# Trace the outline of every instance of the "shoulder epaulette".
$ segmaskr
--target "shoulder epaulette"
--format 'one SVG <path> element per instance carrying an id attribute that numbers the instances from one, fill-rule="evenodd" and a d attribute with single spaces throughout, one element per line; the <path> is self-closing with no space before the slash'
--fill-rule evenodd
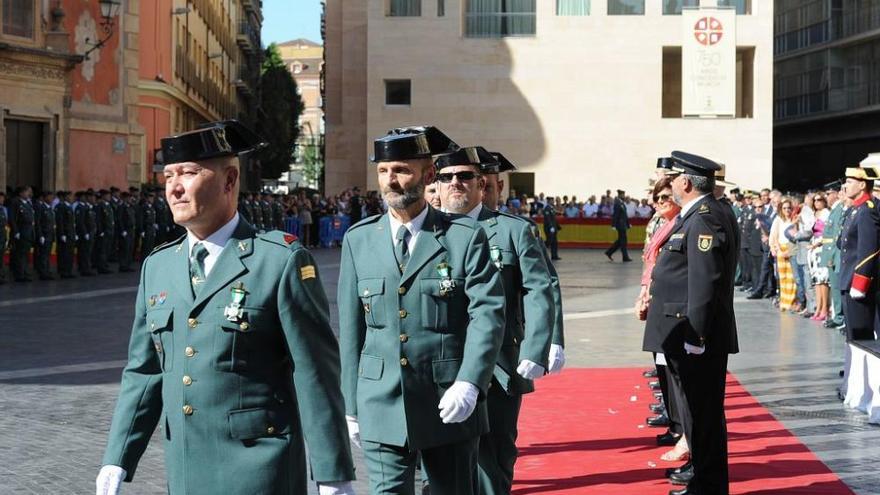
<path id="1" fill-rule="evenodd" d="M 151 251 L 151 255 L 157 252 L 165 249 L 169 247 L 177 245 L 184 240 L 187 236 L 185 234 L 174 240 L 163 243 L 156 247 Z"/>
<path id="2" fill-rule="evenodd" d="M 868 207 L 873 209 L 874 208 L 874 204 L 873 201 L 869 200 L 865 203 L 869 206 Z"/>
<path id="3" fill-rule="evenodd" d="M 702 214 L 706 214 L 710 213 L 710 209 L 708 205 L 704 203 L 699 207 L 698 213 Z"/>
<path id="4" fill-rule="evenodd" d="M 362 226 L 374 223 L 380 219 L 383 214 L 376 214 L 378 215 L 373 215 L 365 218 L 356 223 L 349 227 L 349 231 L 354 229 Z"/>
<path id="5" fill-rule="evenodd" d="M 257 238 L 286 248 L 295 249 L 301 245 L 298 241 L 298 236 L 278 230 L 275 230 L 257 234 Z"/>

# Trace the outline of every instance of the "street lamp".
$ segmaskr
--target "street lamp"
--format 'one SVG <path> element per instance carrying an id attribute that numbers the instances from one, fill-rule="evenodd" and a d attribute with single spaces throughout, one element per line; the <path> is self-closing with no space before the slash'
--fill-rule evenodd
<path id="1" fill-rule="evenodd" d="M 85 60 L 89 58 L 90 53 L 102 47 L 113 36 L 114 19 L 118 14 L 122 4 L 122 0 L 99 0 L 99 4 L 102 16 L 100 23 L 103 29 L 105 36 L 99 40 L 96 44 L 92 45 L 83 55 Z M 85 43 L 90 44 L 90 38 L 86 38 Z"/>

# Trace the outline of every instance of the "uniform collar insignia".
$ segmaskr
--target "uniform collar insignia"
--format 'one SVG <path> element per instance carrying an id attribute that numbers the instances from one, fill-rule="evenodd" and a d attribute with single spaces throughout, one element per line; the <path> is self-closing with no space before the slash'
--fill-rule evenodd
<path id="1" fill-rule="evenodd" d="M 239 241 L 238 246 L 239 250 L 243 252 L 246 251 L 247 247 L 247 243 L 244 241 Z"/>

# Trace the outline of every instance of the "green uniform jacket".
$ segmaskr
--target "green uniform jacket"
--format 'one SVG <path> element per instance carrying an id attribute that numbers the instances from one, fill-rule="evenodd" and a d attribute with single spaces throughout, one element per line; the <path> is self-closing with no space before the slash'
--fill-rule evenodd
<path id="1" fill-rule="evenodd" d="M 304 440 L 310 445 L 311 476 L 318 482 L 352 480 L 353 468 L 340 391 L 338 345 L 329 324 L 329 308 L 313 258 L 294 237 L 275 232 L 258 236 L 250 225 L 241 220 L 194 301 L 189 278 L 188 243 L 185 236 L 155 250 L 143 263 L 129 353 L 103 463 L 124 467 L 129 482 L 161 415 L 165 415 L 163 434 L 168 486 L 170 494 L 274 494 L 299 495 L 307 492 Z M 233 301 L 232 289 L 242 283 L 245 294 L 242 315 L 227 318 L 224 311 Z"/>
<path id="2" fill-rule="evenodd" d="M 533 234 L 529 224 L 519 218 L 482 207 L 477 219 L 486 233 L 490 248 L 490 257 L 497 268 L 501 271 L 506 301 L 506 325 L 503 342 L 496 364 L 494 377 L 507 394 L 522 394 L 534 391 L 533 381 L 522 378 L 516 370 L 520 360 L 527 359 L 547 368 L 555 312 L 551 282 L 544 255 L 546 251 Z"/>
<path id="3" fill-rule="evenodd" d="M 843 201 L 839 201 L 831 210 L 828 218 L 825 224 L 822 237 L 822 247 L 819 256 L 820 265 L 826 267 L 833 271 L 839 270 L 840 262 L 840 250 L 837 246 L 837 240 L 840 235 L 843 225 L 845 208 Z"/>
<path id="4" fill-rule="evenodd" d="M 484 398 L 492 376 L 504 333 L 505 318 L 503 281 L 491 258 L 486 235 L 472 219 L 458 215 L 447 215 L 427 206 L 428 212 L 407 265 L 401 274 L 394 254 L 388 214 L 373 216 L 358 223 L 347 232 L 343 242 L 338 291 L 338 299 L 343 385 L 347 414 L 358 418 L 362 440 L 420 449 L 455 443 L 482 435 L 489 428 Z M 443 393 L 456 381 L 466 381 L 480 388 L 480 399 L 473 414 L 462 423 L 442 424 L 438 406 Z M 443 295 L 440 286 L 442 278 L 438 268 L 445 261 L 455 285 L 450 294 Z"/>

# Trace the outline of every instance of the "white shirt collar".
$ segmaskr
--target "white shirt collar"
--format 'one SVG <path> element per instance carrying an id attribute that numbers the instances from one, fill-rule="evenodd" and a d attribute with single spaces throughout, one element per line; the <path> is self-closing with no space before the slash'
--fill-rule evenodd
<path id="1" fill-rule="evenodd" d="M 481 212 L 483 207 L 482 203 L 478 203 L 477 206 L 467 213 L 467 216 L 475 220 L 477 220 Z"/>
<path id="2" fill-rule="evenodd" d="M 701 195 L 697 198 L 693 199 L 684 205 L 682 207 L 679 216 L 683 218 L 687 214 L 689 210 L 695 206 L 697 202 L 709 195 L 709 193 Z"/>
<path id="3" fill-rule="evenodd" d="M 239 214 L 236 212 L 233 218 L 223 226 L 205 239 L 200 240 L 191 232 L 187 230 L 187 236 L 190 255 L 194 246 L 198 243 L 202 243 L 209 252 L 205 260 L 205 275 L 208 275 L 213 264 L 222 251 L 228 241 L 231 237 L 239 223 Z"/>
<path id="4" fill-rule="evenodd" d="M 428 205 L 426 204 L 422 211 L 408 223 L 403 223 L 393 216 L 390 210 L 387 214 L 389 218 L 392 238 L 396 239 L 397 232 L 400 226 L 404 225 L 410 233 L 413 239 L 421 229 L 427 215 L 428 209 Z"/>

